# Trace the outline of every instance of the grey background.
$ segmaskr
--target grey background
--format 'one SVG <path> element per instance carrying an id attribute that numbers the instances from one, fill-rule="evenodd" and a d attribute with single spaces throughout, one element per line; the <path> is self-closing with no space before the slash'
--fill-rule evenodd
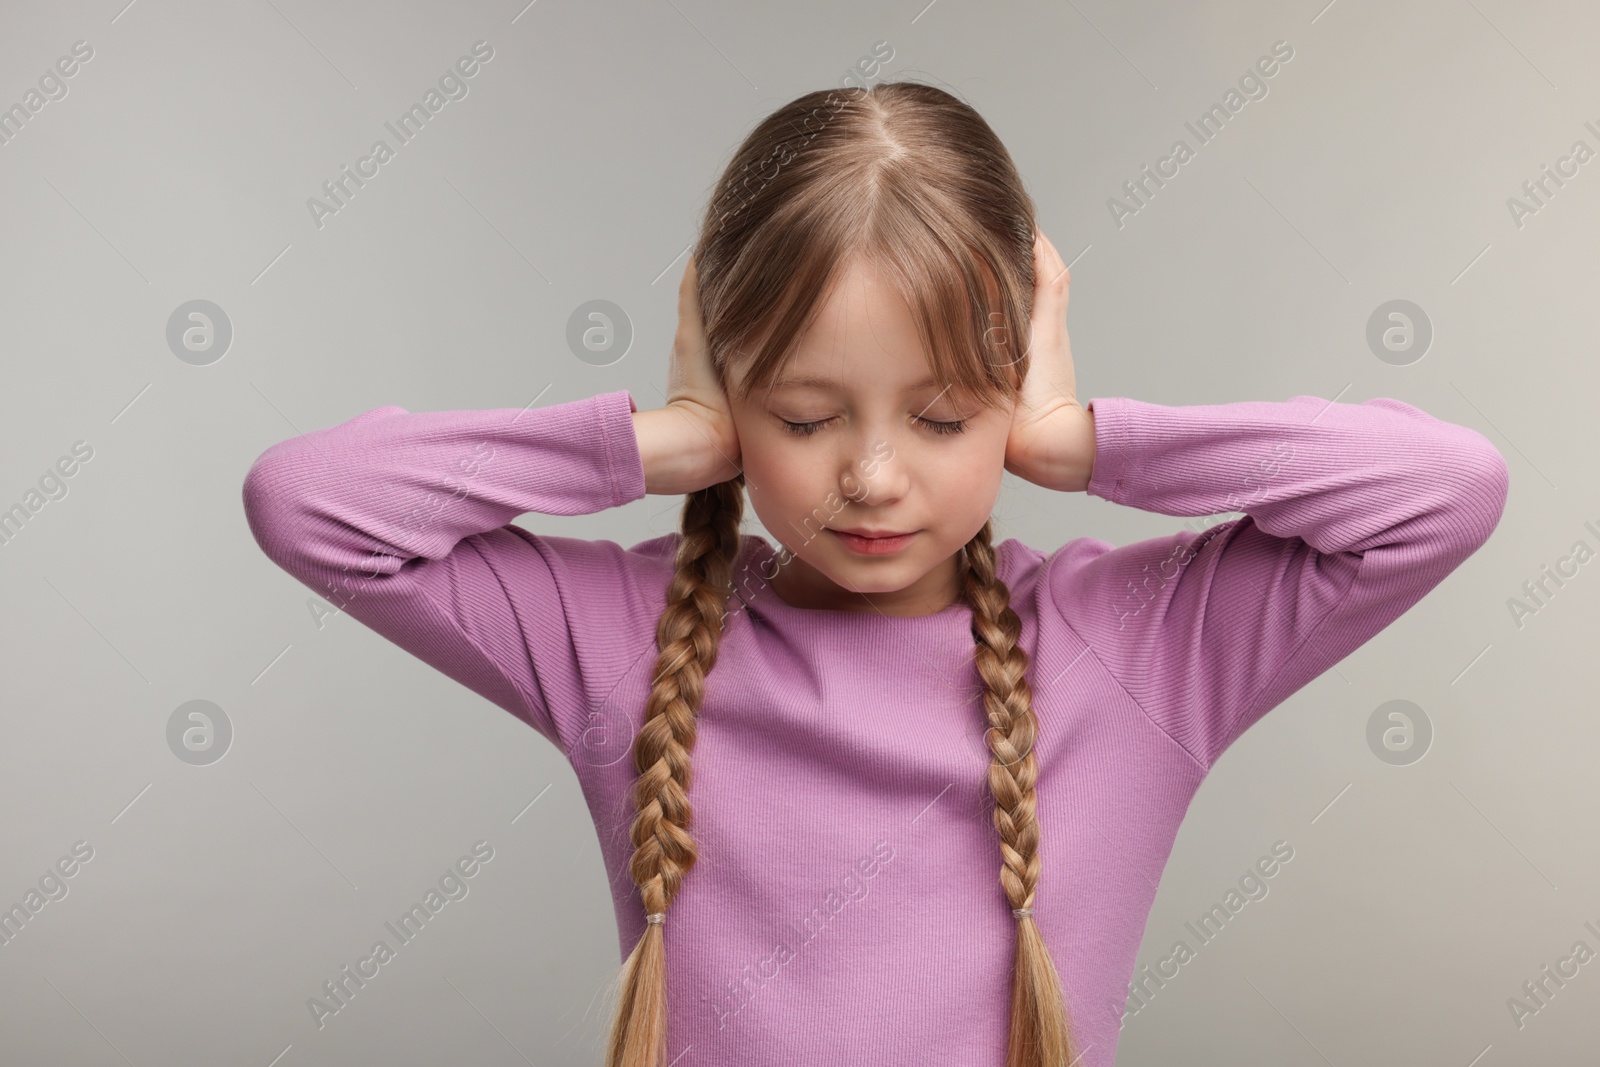
<path id="1" fill-rule="evenodd" d="M 6 378 L 0 427 L 0 507 L 10 508 L 80 439 L 95 453 L 0 553 L 5 737 L 0 753 L 0 903 L 10 905 L 81 839 L 95 854 L 0 956 L 0 1059 L 9 1064 L 595 1064 L 618 946 L 594 831 L 571 770 L 555 747 L 505 713 L 341 615 L 317 624 L 304 589 L 259 554 L 238 499 L 246 468 L 271 442 L 393 402 L 413 410 L 551 404 L 626 387 L 644 408 L 660 404 L 683 259 L 711 182 L 751 124 L 793 95 L 838 82 L 880 40 L 895 50 L 882 76 L 935 81 L 975 104 L 1008 144 L 1075 279 L 1069 321 L 1082 399 L 1122 394 L 1164 404 L 1391 396 L 1481 431 L 1507 455 L 1514 488 L 1493 540 L 1401 620 L 1249 730 L 1200 789 L 1162 882 L 1138 961 L 1152 964 L 1279 839 L 1296 851 L 1268 887 L 1124 1025 L 1119 1064 L 1573 1064 L 1596 1048 L 1600 963 L 1590 963 L 1519 1030 L 1506 1002 L 1600 924 L 1592 565 L 1519 626 L 1509 603 L 1578 542 L 1600 544 L 1600 484 L 1592 462 L 1593 306 L 1600 162 L 1591 161 L 1519 228 L 1506 201 L 1600 122 L 1595 11 L 1576 2 L 1133 2 L 714 4 L 699 0 L 430 4 L 114 1 L 6 6 L 0 20 L 0 105 L 10 106 L 79 39 L 95 54 L 0 153 L 0 317 Z M 1126 542 L 1219 519 L 1174 520 L 1006 477 L 998 533 L 1051 549 L 1078 535 Z M 496 850 L 469 890 L 319 1032 L 305 1003 L 480 838 Z M 320 230 L 305 204 L 481 38 L 495 57 Z M 1106 201 L 1160 156 L 1279 39 L 1295 54 L 1225 129 L 1119 229 Z M 533 530 L 633 543 L 676 528 L 679 499 L 655 496 L 593 517 L 519 519 Z M 611 299 L 630 317 L 632 349 L 605 367 L 576 358 L 565 338 L 574 308 Z M 1416 302 L 1435 330 L 1424 357 L 1394 366 L 1367 347 L 1368 316 L 1394 298 Z M 222 707 L 234 734 L 223 759 L 195 767 L 168 748 L 168 718 L 191 699 Z M 1426 758 L 1396 767 L 1368 747 L 1368 719 L 1389 700 L 1413 701 L 1434 731 Z M 223 308 L 234 334 L 222 359 L 197 367 L 168 348 L 168 317 L 197 298 Z"/>

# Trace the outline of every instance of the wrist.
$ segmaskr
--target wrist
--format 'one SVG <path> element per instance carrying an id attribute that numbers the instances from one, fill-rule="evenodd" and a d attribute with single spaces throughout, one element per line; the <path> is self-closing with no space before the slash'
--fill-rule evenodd
<path id="1" fill-rule="evenodd" d="M 712 438 L 698 420 L 681 407 L 669 404 L 665 407 L 633 412 L 632 418 L 645 476 L 646 494 L 679 495 L 690 493 L 733 477 L 739 468 L 718 449 Z"/>
<path id="2" fill-rule="evenodd" d="M 1063 491 L 1084 492 L 1092 479 L 1096 451 L 1094 414 L 1078 404 L 1060 410 L 1059 421 L 1058 451 L 1054 458 L 1051 471 L 1057 488 Z"/>
<path id="3" fill-rule="evenodd" d="M 1013 462 L 1008 452 L 1007 469 L 1028 481 L 1056 491 L 1085 492 L 1092 478 L 1096 451 L 1094 413 L 1075 403 L 1058 408 L 1019 433 L 1020 460 Z"/>

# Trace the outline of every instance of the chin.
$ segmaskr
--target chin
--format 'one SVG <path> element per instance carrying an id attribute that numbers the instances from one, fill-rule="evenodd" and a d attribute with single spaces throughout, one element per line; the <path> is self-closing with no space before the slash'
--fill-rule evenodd
<path id="1" fill-rule="evenodd" d="M 927 572 L 909 560 L 875 559 L 868 557 L 849 557 L 837 562 L 830 561 L 828 569 L 816 568 L 842 588 L 855 590 L 866 594 L 893 592 L 903 589 Z"/>

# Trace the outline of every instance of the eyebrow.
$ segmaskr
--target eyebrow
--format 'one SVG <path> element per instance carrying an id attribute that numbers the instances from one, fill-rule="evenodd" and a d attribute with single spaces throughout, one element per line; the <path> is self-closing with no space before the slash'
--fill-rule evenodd
<path id="1" fill-rule="evenodd" d="M 810 387 L 836 391 L 841 388 L 840 383 L 833 379 L 814 375 L 794 375 L 780 378 L 773 383 L 772 390 L 799 387 Z M 937 381 L 929 375 L 907 387 L 908 392 L 938 385 Z"/>

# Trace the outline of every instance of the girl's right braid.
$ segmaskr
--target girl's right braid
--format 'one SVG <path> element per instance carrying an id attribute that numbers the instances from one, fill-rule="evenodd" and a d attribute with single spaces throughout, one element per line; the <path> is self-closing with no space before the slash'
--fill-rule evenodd
<path id="1" fill-rule="evenodd" d="M 620 995 L 605 1059 L 607 1067 L 655 1067 L 664 1062 L 666 1046 L 666 976 L 662 921 L 683 880 L 696 863 L 697 849 L 691 836 L 692 810 L 687 794 L 691 783 L 691 757 L 705 678 L 715 663 L 731 588 L 732 569 L 739 545 L 744 481 L 743 474 L 687 495 L 682 514 L 682 536 L 657 633 L 656 675 L 647 699 L 644 720 L 632 746 L 637 777 L 630 792 L 637 814 L 629 830 L 635 850 L 629 867 L 649 920 L 642 937 L 623 967 Z"/>

